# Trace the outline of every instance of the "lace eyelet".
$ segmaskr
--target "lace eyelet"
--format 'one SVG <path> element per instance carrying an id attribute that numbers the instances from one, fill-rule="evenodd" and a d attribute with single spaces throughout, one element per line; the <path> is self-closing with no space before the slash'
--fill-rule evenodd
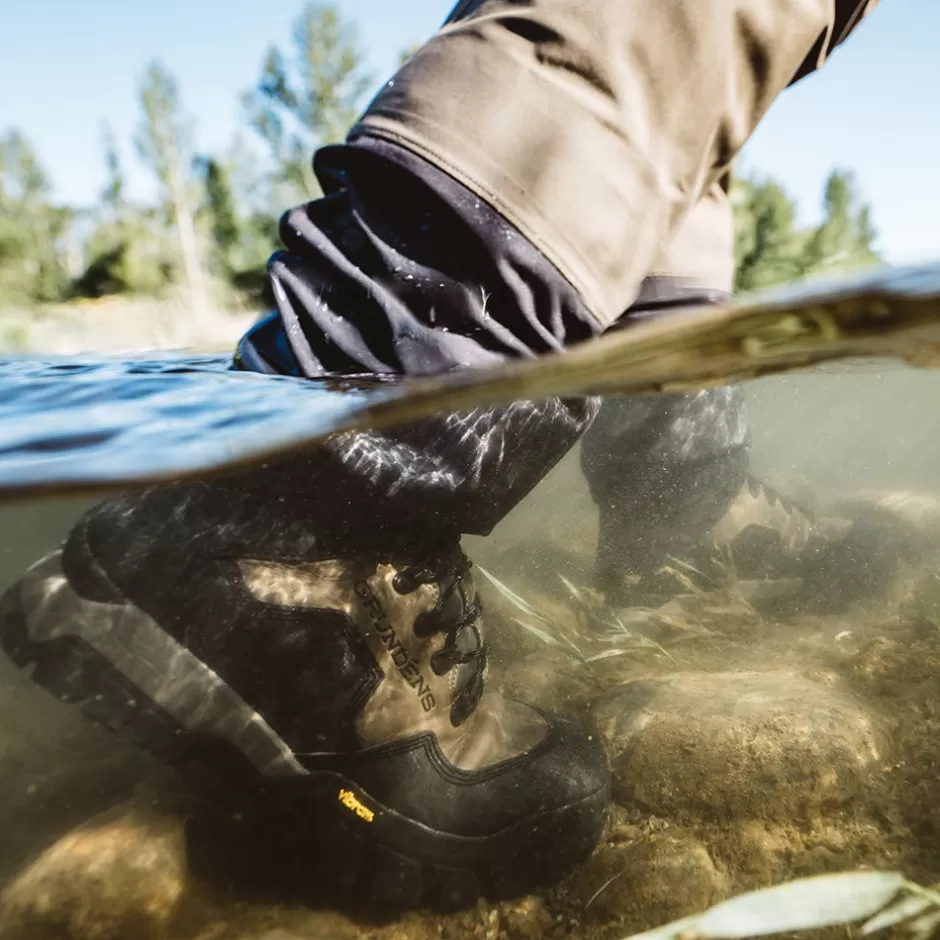
<path id="1" fill-rule="evenodd" d="M 401 569 L 393 578 L 393 586 L 398 594 L 406 594 L 413 593 L 420 586 L 439 580 L 439 576 L 427 568 L 418 566 Z"/>
<path id="2" fill-rule="evenodd" d="M 404 572 L 397 572 L 392 581 L 393 588 L 399 595 L 406 595 L 411 593 L 415 590 L 415 586 L 409 576 Z"/>
<path id="3" fill-rule="evenodd" d="M 457 664 L 452 662 L 449 655 L 443 650 L 432 655 L 430 659 L 431 668 L 435 675 L 442 676 L 451 670 Z"/>

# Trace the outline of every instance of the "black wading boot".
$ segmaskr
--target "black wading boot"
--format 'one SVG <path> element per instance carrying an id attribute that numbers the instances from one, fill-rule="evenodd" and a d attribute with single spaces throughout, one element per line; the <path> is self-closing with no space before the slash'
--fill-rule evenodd
<path id="1" fill-rule="evenodd" d="M 735 580 L 767 583 L 766 599 L 777 612 L 832 613 L 844 610 L 851 605 L 884 594 L 897 577 L 903 561 L 918 557 L 917 542 L 898 520 L 875 508 L 853 519 L 819 518 L 759 479 L 747 475 L 737 493 L 729 500 L 727 490 L 703 491 L 717 508 L 723 496 L 727 504 L 724 513 L 706 532 L 694 517 L 686 528 L 681 518 L 633 547 L 617 552 L 625 544 L 631 528 L 622 513 L 602 513 L 598 571 L 606 588 L 608 602 L 625 606 L 657 607 L 687 590 L 689 581 L 706 591 L 730 574 L 719 569 L 730 559 Z M 678 568 L 682 581 L 673 575 Z M 779 592 L 771 590 L 775 581 Z"/>
<path id="2" fill-rule="evenodd" d="M 163 487 L 98 505 L 77 524 L 62 548 L 36 563 L 0 602 L 0 643 L 9 657 L 58 698 L 78 705 L 86 715 L 178 765 L 212 765 L 230 793 L 251 793 L 253 810 L 223 815 L 238 819 L 256 857 L 273 856 L 300 881 L 329 873 L 356 898 L 409 905 L 468 906 L 482 893 L 492 898 L 514 896 L 556 879 L 589 854 L 600 835 L 608 794 L 608 773 L 602 747 L 573 725 L 485 690 L 486 658 L 479 601 L 457 540 L 413 548 L 339 551 L 319 540 L 301 507 L 270 499 L 244 499 L 226 485 L 187 484 Z"/>
<path id="3" fill-rule="evenodd" d="M 622 606 L 657 607 L 687 590 L 690 581 L 703 591 L 723 582 L 730 572 L 721 570 L 730 560 L 735 579 L 768 581 L 805 578 L 811 554 L 830 537 L 811 514 L 763 482 L 745 473 L 742 467 L 729 475 L 723 468 L 710 479 L 705 466 L 695 476 L 686 472 L 686 491 L 667 490 L 660 500 L 672 502 L 657 520 L 647 512 L 632 524 L 626 507 L 601 507 L 597 576 L 610 603 Z"/>

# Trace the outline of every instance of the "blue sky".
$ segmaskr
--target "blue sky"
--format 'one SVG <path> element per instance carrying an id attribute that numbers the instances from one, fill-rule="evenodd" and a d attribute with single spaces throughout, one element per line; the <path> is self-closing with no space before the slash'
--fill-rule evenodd
<path id="1" fill-rule="evenodd" d="M 0 0 L 0 126 L 18 126 L 35 143 L 62 199 L 74 202 L 93 201 L 104 179 L 99 124 L 106 118 L 117 133 L 136 192 L 147 192 L 146 172 L 135 167 L 130 138 L 137 123 L 136 82 L 146 62 L 159 56 L 179 78 L 187 110 L 197 121 L 197 144 L 203 152 L 227 147 L 240 123 L 238 96 L 254 82 L 264 50 L 272 42 L 284 43 L 303 0 Z M 881 245 L 890 260 L 903 263 L 940 255 L 940 0 L 883 0 L 880 7 L 820 73 L 782 95 L 745 151 L 745 165 L 777 176 L 797 199 L 803 219 L 816 218 L 823 180 L 833 165 L 855 170 L 865 196 L 872 202 Z M 450 0 L 339 0 L 346 14 L 357 22 L 378 83 L 388 76 L 400 49 L 429 35 L 447 15 Z"/>

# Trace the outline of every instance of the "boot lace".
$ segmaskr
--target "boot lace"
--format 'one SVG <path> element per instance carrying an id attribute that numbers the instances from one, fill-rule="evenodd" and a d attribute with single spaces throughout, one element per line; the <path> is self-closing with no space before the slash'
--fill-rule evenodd
<path id="1" fill-rule="evenodd" d="M 469 604 L 465 603 L 461 588 L 464 577 L 473 563 L 461 553 L 457 559 L 451 560 L 439 556 L 430 561 L 403 568 L 395 576 L 393 586 L 400 595 L 410 594 L 425 584 L 439 584 L 439 594 L 434 608 L 419 615 L 412 628 L 419 638 L 442 632 L 445 638 L 442 648 L 432 655 L 430 665 L 436 675 L 441 676 L 458 667 L 470 666 L 470 669 L 462 669 L 453 701 L 450 715 L 452 724 L 457 727 L 473 713 L 484 691 L 484 675 L 487 659 L 487 649 L 476 630 L 476 624 L 482 615 L 483 605 L 476 593 Z"/>

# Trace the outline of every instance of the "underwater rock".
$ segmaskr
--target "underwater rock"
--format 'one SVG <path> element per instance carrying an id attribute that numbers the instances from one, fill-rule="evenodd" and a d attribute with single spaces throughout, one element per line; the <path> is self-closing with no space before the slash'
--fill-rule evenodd
<path id="1" fill-rule="evenodd" d="M 443 914 L 426 911 L 401 912 L 386 923 L 372 922 L 367 916 L 361 921 L 338 912 L 303 908 L 258 907 L 248 910 L 221 912 L 218 918 L 210 920 L 194 940 L 307 940 L 457 940 L 538 940 L 546 935 L 553 922 L 541 898 L 527 897 L 493 906 L 481 898 L 475 908 L 455 914 Z"/>
<path id="2" fill-rule="evenodd" d="M 62 837 L 8 884 L 0 897 L 0 935 L 7 940 L 156 940 L 167 937 L 169 928 L 183 895 L 186 877 L 186 851 L 182 820 L 172 815 L 140 808 L 120 808 L 97 818 Z"/>
<path id="3" fill-rule="evenodd" d="M 362 940 L 367 935 L 364 929 L 339 913 L 331 912 L 307 912 L 281 911 L 276 908 L 269 912 L 259 911 L 246 912 L 237 910 L 228 912 L 229 916 L 220 918 L 209 923 L 192 940 L 276 940 L 327 940 Z M 271 924 L 279 920 L 285 920 L 286 924 Z"/>
<path id="4" fill-rule="evenodd" d="M 607 746 L 614 778 L 614 798 L 624 805 L 666 817 L 708 819 L 759 818 L 789 821 L 814 818 L 827 810 L 858 800 L 864 794 L 880 752 L 872 721 L 851 697 L 792 674 L 747 672 L 743 673 L 690 673 L 633 681 L 601 699 L 592 711 L 592 724 Z"/>
<path id="5" fill-rule="evenodd" d="M 504 902 L 499 905 L 500 917 L 501 938 L 512 938 L 512 940 L 536 940 L 544 936 L 551 922 L 551 918 L 545 906 L 540 898 L 530 896 L 511 902 Z"/>
<path id="6" fill-rule="evenodd" d="M 850 661 L 851 678 L 870 692 L 879 692 L 896 677 L 898 670 L 898 663 L 904 661 L 906 652 L 901 643 L 883 636 L 877 636 L 864 645 Z"/>
<path id="7" fill-rule="evenodd" d="M 37 852 L 66 832 L 129 798 L 135 786 L 153 770 L 154 761 L 106 729 L 94 726 L 71 706 L 57 700 L 16 668 L 0 653 L 0 845 L 0 886 L 16 875 Z"/>
<path id="8" fill-rule="evenodd" d="M 724 887 L 724 881 L 702 843 L 688 835 L 667 832 L 624 846 L 606 847 L 598 851 L 577 875 L 573 887 L 585 908 L 585 916 L 593 922 L 616 923 L 634 930 L 643 930 L 704 910 L 717 899 Z"/>

